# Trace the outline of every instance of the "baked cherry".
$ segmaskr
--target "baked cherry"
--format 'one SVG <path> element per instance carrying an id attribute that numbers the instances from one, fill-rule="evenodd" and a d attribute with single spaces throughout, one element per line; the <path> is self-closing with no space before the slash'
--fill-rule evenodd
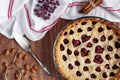
<path id="1" fill-rule="evenodd" d="M 90 78 L 96 78 L 96 75 L 94 74 L 89 75 L 92 77 Z"/>
<path id="2" fill-rule="evenodd" d="M 72 30 L 71 29 L 69 33 L 70 35 L 74 34 L 74 31 Z"/>
<path id="3" fill-rule="evenodd" d="M 81 48 L 81 56 L 83 57 L 88 56 L 89 50 L 84 49 L 86 48 Z"/>
<path id="4" fill-rule="evenodd" d="M 79 29 L 78 27 L 77 32 L 82 32 L 83 31 L 80 27 Z"/>
<path id="5" fill-rule="evenodd" d="M 95 55 L 94 60 L 93 61 L 98 64 L 99 64 L 103 63 L 103 59 L 102 59 L 101 55 Z"/>
<path id="6" fill-rule="evenodd" d="M 106 72 L 103 72 L 102 75 L 104 78 L 107 78 L 107 76 Z"/>
<path id="7" fill-rule="evenodd" d="M 119 68 L 119 66 L 117 66 L 116 64 L 112 66 L 112 70 L 113 68 L 114 70 Z"/>
<path id="8" fill-rule="evenodd" d="M 67 49 L 67 54 L 70 55 L 72 54 L 72 51 L 69 49 Z"/>
<path id="9" fill-rule="evenodd" d="M 94 26 L 97 22 L 96 21 L 92 21 L 92 23 Z"/>
<path id="10" fill-rule="evenodd" d="M 84 79 L 87 80 L 89 80 L 89 78 Z"/>
<path id="11" fill-rule="evenodd" d="M 116 42 L 115 43 L 115 48 L 118 48 L 116 49 L 120 48 L 120 43 Z"/>
<path id="12" fill-rule="evenodd" d="M 105 41 L 106 39 L 107 38 L 103 35 L 102 37 L 101 35 L 101 41 Z"/>
<path id="13" fill-rule="evenodd" d="M 104 49 L 105 48 L 103 48 L 99 45 L 98 44 L 95 48 L 95 53 L 103 53 Z"/>
<path id="14" fill-rule="evenodd" d="M 93 41 L 93 43 L 98 43 L 98 39 L 96 38 L 94 38 Z"/>
<path id="15" fill-rule="evenodd" d="M 112 59 L 111 58 L 109 54 L 108 54 L 104 57 L 108 60 Z"/>
<path id="16" fill-rule="evenodd" d="M 90 36 L 88 36 L 85 34 L 81 36 L 81 39 L 83 43 L 89 40 L 90 38 Z"/>
<path id="17" fill-rule="evenodd" d="M 108 39 L 109 41 L 113 39 L 113 36 L 111 35 L 107 37 L 109 38 Z"/>
<path id="18" fill-rule="evenodd" d="M 113 56 L 117 59 L 120 59 L 120 56 L 117 54 L 116 54 Z"/>
<path id="19" fill-rule="evenodd" d="M 110 69 L 110 68 L 109 64 L 106 64 L 105 67 L 106 69 Z"/>
<path id="20" fill-rule="evenodd" d="M 60 50 L 63 51 L 65 49 L 63 45 L 64 44 L 60 44 Z"/>
<path id="21" fill-rule="evenodd" d="M 67 35 L 69 33 L 65 32 L 64 31 L 64 35 Z"/>
<path id="22" fill-rule="evenodd" d="M 101 68 L 100 67 L 96 67 L 96 69 L 94 69 L 98 72 L 101 72 Z"/>
<path id="23" fill-rule="evenodd" d="M 110 30 L 111 30 L 111 27 L 107 26 L 107 29 Z"/>
<path id="24" fill-rule="evenodd" d="M 116 73 L 112 72 L 110 74 L 111 77 L 115 76 L 115 74 Z"/>
<path id="25" fill-rule="evenodd" d="M 86 64 L 90 64 L 92 62 L 88 59 L 86 59 L 85 62 Z"/>
<path id="26" fill-rule="evenodd" d="M 104 29 L 101 27 L 99 27 L 98 30 L 98 32 L 102 32 Z"/>
<path id="27" fill-rule="evenodd" d="M 76 47 L 80 45 L 81 44 L 80 40 L 77 40 L 73 39 L 72 42 L 74 47 Z"/>
<path id="28" fill-rule="evenodd" d="M 79 53 L 76 49 L 74 52 L 75 57 L 76 56 L 80 55 L 79 54 Z"/>
<path id="29" fill-rule="evenodd" d="M 107 48 L 108 51 L 113 51 L 113 50 L 112 46 L 108 45 Z"/>
<path id="30" fill-rule="evenodd" d="M 83 25 L 84 25 L 87 23 L 85 22 L 80 23 Z"/>
<path id="31" fill-rule="evenodd" d="M 65 39 L 63 40 L 64 44 L 68 44 L 69 42 L 69 40 L 67 39 Z"/>
<path id="32" fill-rule="evenodd" d="M 93 28 L 89 27 L 88 26 L 87 31 L 92 31 L 92 29 Z"/>
<path id="33" fill-rule="evenodd" d="M 73 69 L 73 68 L 72 64 L 69 64 L 68 67 L 69 69 Z"/>
<path id="34" fill-rule="evenodd" d="M 87 45 L 87 47 L 92 47 L 92 43 L 90 42 L 88 42 Z"/>
<path id="35" fill-rule="evenodd" d="M 76 67 L 77 66 L 81 65 L 80 64 L 80 63 L 77 59 L 75 62 Z"/>
<path id="36" fill-rule="evenodd" d="M 77 71 L 76 74 L 78 76 L 82 76 L 82 73 L 79 71 Z"/>
<path id="37" fill-rule="evenodd" d="M 68 58 L 64 55 L 63 54 L 62 58 L 65 62 L 67 59 Z"/>
<path id="38" fill-rule="evenodd" d="M 85 71 L 89 71 L 89 68 L 86 66 L 84 66 L 83 69 Z"/>
<path id="39" fill-rule="evenodd" d="M 108 54 L 104 57 L 108 60 L 112 59 L 111 58 L 109 54 Z"/>

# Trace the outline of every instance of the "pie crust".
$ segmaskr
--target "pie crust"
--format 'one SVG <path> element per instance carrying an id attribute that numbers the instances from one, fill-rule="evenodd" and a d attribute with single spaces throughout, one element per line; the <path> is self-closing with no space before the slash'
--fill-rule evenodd
<path id="1" fill-rule="evenodd" d="M 85 17 L 80 19 L 79 19 L 72 22 L 68 24 L 67 25 L 64 30 L 61 31 L 56 41 L 55 48 L 55 52 L 54 56 L 55 58 L 55 62 L 57 66 L 59 71 L 62 75 L 64 77 L 68 80 L 118 80 L 120 73 L 119 75 L 120 57 L 120 30 L 112 23 L 106 20 L 101 18 L 91 17 Z"/>

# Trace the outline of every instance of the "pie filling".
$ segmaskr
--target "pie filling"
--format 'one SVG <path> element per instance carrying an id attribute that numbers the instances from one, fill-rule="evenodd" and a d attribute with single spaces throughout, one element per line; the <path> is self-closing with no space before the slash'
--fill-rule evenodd
<path id="1" fill-rule="evenodd" d="M 57 43 L 56 50 L 56 54 L 54 54 L 58 56 L 55 56 L 57 64 L 58 64 L 58 68 L 63 76 L 67 78 L 69 79 L 67 80 L 74 80 L 72 79 L 79 80 L 89 80 L 93 79 L 95 80 L 102 79 L 100 80 L 112 79 L 116 74 L 119 68 L 120 62 L 120 41 L 119 42 L 118 37 L 116 34 L 113 29 L 106 24 L 100 22 L 100 20 L 97 20 L 93 21 L 90 19 L 84 19 L 74 22 L 78 24 L 74 25 L 74 23 L 69 25 L 61 34 L 58 39 L 60 40 Z M 63 57 L 60 57 L 61 56 Z"/>

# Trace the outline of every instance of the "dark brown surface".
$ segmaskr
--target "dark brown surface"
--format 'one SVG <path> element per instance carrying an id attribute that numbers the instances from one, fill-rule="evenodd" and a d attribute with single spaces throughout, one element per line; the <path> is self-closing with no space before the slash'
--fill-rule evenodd
<path id="1" fill-rule="evenodd" d="M 56 37 L 59 32 L 63 26 L 64 26 L 69 22 L 66 20 L 60 19 L 62 20 L 58 20 L 60 21 L 49 31 L 47 33 L 41 40 L 35 42 L 31 41 L 30 41 L 32 45 L 32 49 L 35 54 L 39 59 L 41 61 L 47 66 L 51 73 L 51 75 L 49 76 L 46 75 L 44 71 L 40 68 L 37 74 L 38 74 L 39 78 L 36 80 L 62 80 L 58 75 L 57 71 L 56 71 L 53 59 L 52 50 L 53 52 L 53 45 Z M 13 55 L 15 54 L 11 54 L 11 56 L 4 56 L 4 51 L 7 49 L 15 48 L 17 50 L 22 51 L 20 52 L 25 53 L 17 44 L 13 39 L 11 40 L 10 40 L 6 38 L 2 35 L 0 33 L 0 43 L 2 44 L 2 48 L 1 46 L 0 51 L 0 72 L 3 72 L 1 71 L 5 69 L 3 68 L 2 69 L 1 67 L 3 67 L 2 65 L 2 63 L 5 61 L 9 61 L 10 63 L 13 59 Z M 32 58 L 30 61 L 29 59 L 29 64 L 35 64 L 35 63 L 37 64 Z M 119 26 L 120 28 L 120 24 L 119 23 L 115 23 Z M 1 74 L 0 79 L 1 80 L 2 80 L 2 74 Z M 14 79 L 8 79 L 11 80 L 16 80 Z M 30 56 L 29 58 L 31 58 Z M 24 64 L 23 62 L 22 64 Z M 28 80 L 30 80 L 29 78 Z"/>

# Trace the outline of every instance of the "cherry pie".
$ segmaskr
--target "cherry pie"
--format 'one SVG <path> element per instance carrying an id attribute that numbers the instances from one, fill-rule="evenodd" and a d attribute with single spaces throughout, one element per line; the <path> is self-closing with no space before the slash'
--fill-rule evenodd
<path id="1" fill-rule="evenodd" d="M 59 72 L 68 80 L 116 80 L 114 79 L 118 80 L 120 73 L 119 75 L 120 59 L 120 30 L 114 25 L 110 22 L 106 20 L 99 18 L 94 17 L 90 18 L 83 18 L 75 21 L 67 25 L 67 27 L 62 31 L 57 39 L 57 41 L 55 47 L 55 61 L 58 67 Z"/>

